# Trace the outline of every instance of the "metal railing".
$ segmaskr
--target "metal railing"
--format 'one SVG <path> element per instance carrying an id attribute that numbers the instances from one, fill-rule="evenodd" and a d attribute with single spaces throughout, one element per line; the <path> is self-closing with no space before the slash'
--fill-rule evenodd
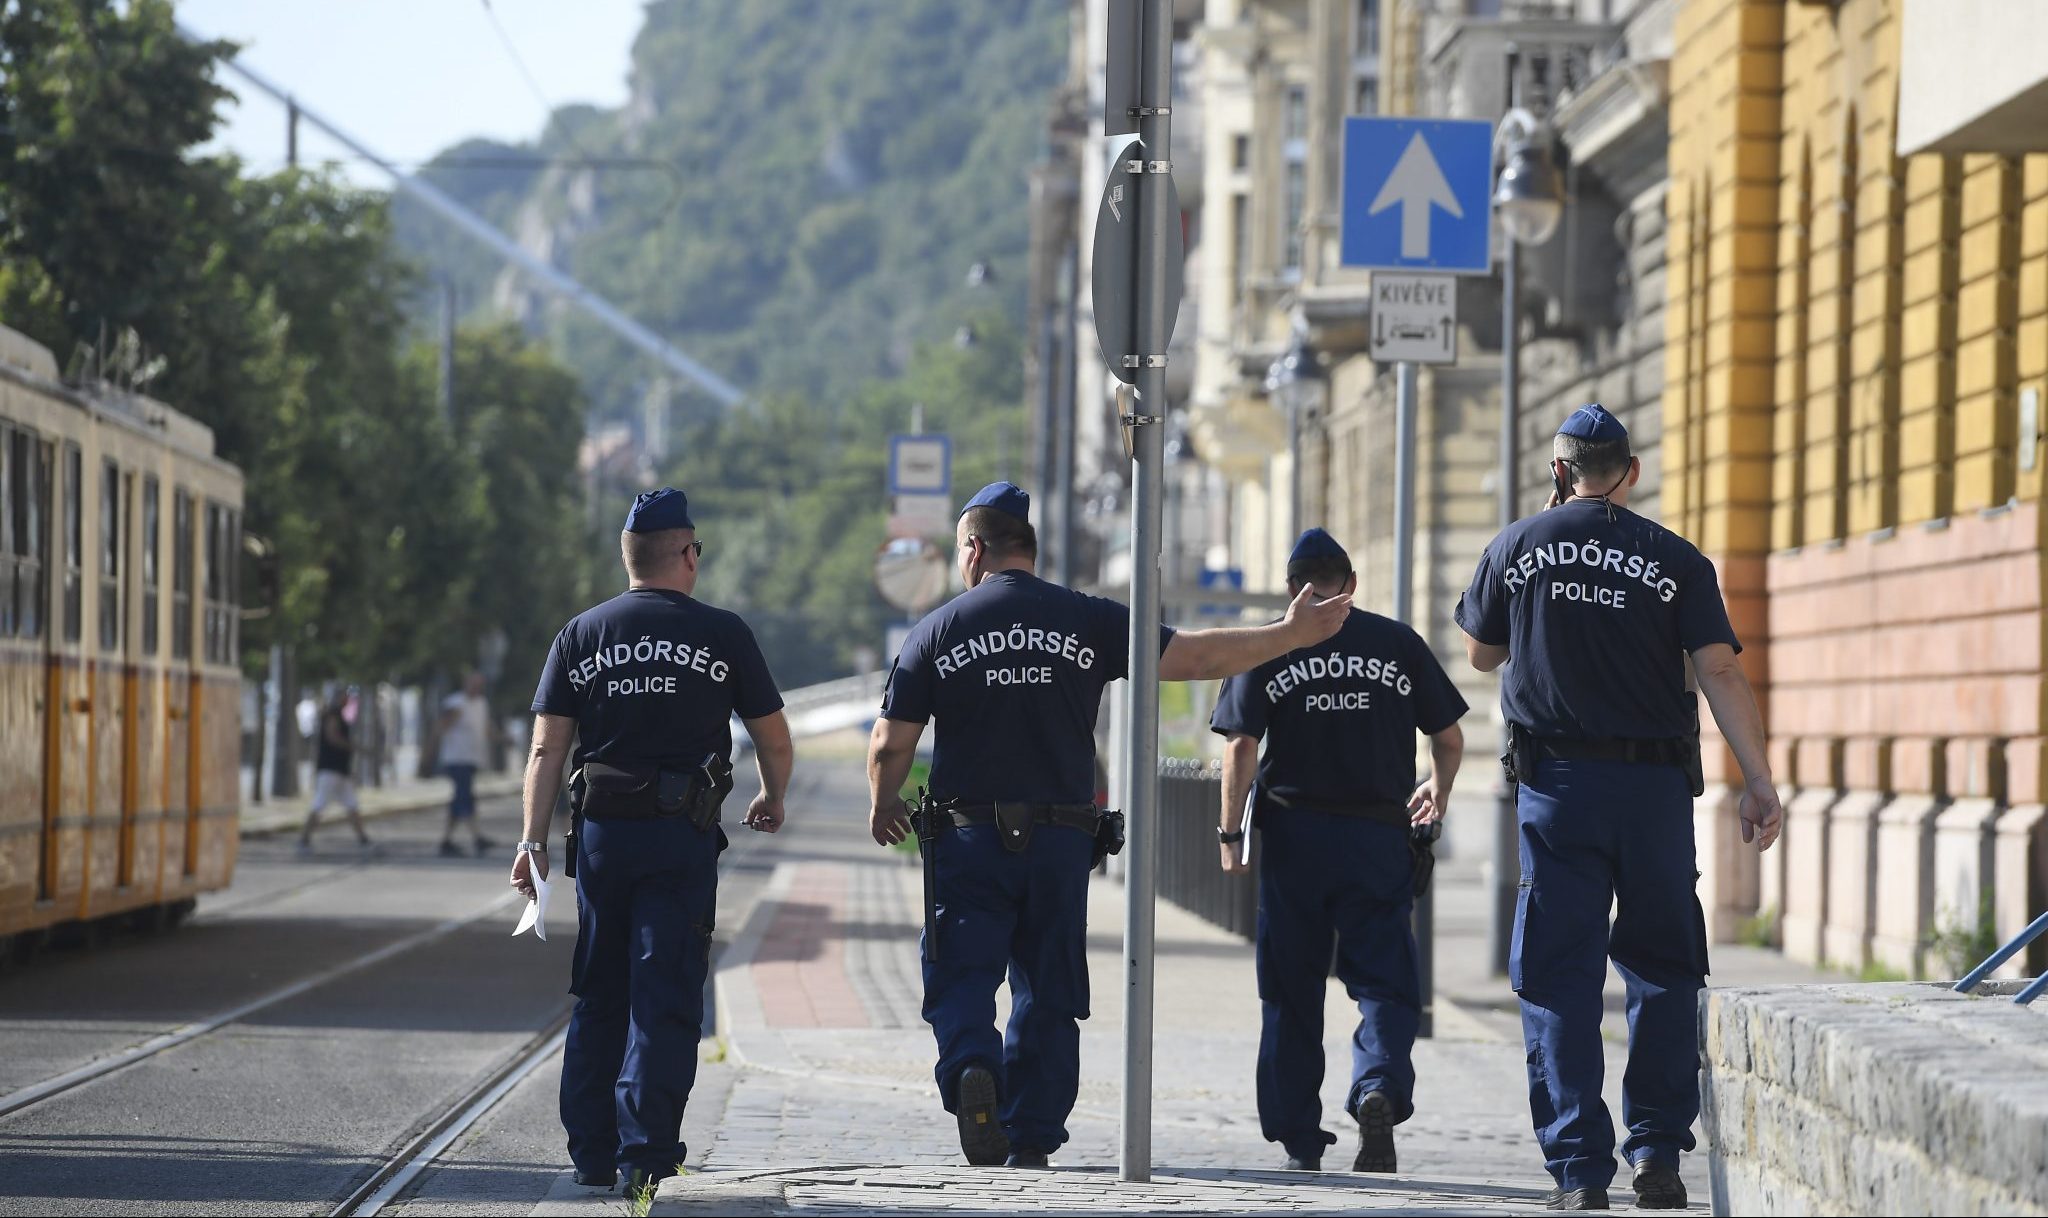
<path id="1" fill-rule="evenodd" d="M 1221 763 L 1169 758 L 1161 760 L 1160 771 L 1158 895 L 1212 924 L 1248 940 L 1254 936 L 1257 915 L 1256 850 L 1252 858 L 1253 874 L 1231 875 L 1221 871 L 1216 834 L 1221 788 Z"/>
<path id="2" fill-rule="evenodd" d="M 1967 994 L 1988 977 L 1990 973 L 2048 931 L 2048 912 L 2044 912 L 2029 925 L 1991 955 L 1953 987 L 1956 992 Z M 2015 995 L 2013 1001 L 2021 1005 L 2028 1005 L 2048 989 L 2048 972 L 2030 982 Z"/>

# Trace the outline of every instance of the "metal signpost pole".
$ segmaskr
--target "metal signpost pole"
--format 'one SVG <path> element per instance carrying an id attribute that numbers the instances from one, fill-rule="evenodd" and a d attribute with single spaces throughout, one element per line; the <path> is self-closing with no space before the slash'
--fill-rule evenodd
<path id="1" fill-rule="evenodd" d="M 1519 255 L 1517 242 L 1508 239 L 1503 258 L 1502 404 L 1499 438 L 1500 454 L 1497 478 L 1499 485 L 1499 525 L 1503 531 L 1517 520 L 1517 430 L 1519 373 L 1518 322 L 1516 303 Z M 1503 781 L 1497 785 L 1493 863 L 1494 898 L 1488 951 L 1494 975 L 1508 975 L 1520 873 L 1515 789 Z"/>
<path id="2" fill-rule="evenodd" d="M 1397 395 L 1393 594 L 1393 616 L 1398 620 L 1412 625 L 1415 512 L 1415 466 L 1417 394 L 1415 363 L 1404 360 L 1397 364 Z M 1417 900 L 1412 921 L 1418 945 L 1422 1001 L 1419 1036 L 1433 1036 L 1433 900 L 1427 892 Z"/>
<path id="3" fill-rule="evenodd" d="M 1130 700 L 1126 810 L 1128 816 L 1125 1040 L 1120 1178 L 1141 1183 L 1150 1179 L 1154 974 L 1154 909 L 1158 844 L 1159 568 L 1163 522 L 1164 424 L 1167 410 L 1165 356 L 1173 321 L 1169 287 L 1169 227 L 1178 225 L 1170 176 L 1171 0 L 1143 0 L 1139 33 L 1138 142 L 1125 157 L 1142 159 L 1144 172 L 1136 174 L 1139 216 L 1134 331 L 1137 366 L 1135 380 L 1129 662 Z"/>

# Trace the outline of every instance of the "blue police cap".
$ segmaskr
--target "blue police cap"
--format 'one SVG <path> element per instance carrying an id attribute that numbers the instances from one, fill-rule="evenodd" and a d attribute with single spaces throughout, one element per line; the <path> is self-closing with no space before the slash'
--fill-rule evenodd
<path id="1" fill-rule="evenodd" d="M 1602 406 L 1596 403 L 1583 406 L 1568 417 L 1558 430 L 1557 434 L 1579 438 L 1593 443 L 1626 442 L 1629 434 L 1623 424 Z"/>
<path id="2" fill-rule="evenodd" d="M 1023 489 L 1007 480 L 990 484 L 975 494 L 963 507 L 961 514 L 976 507 L 988 507 L 1010 516 L 1024 523 L 1029 523 L 1030 496 Z"/>
<path id="3" fill-rule="evenodd" d="M 1298 562 L 1334 558 L 1349 562 L 1348 553 L 1330 534 L 1319 526 L 1304 531 L 1295 544 L 1287 560 L 1290 565 Z"/>
<path id="4" fill-rule="evenodd" d="M 693 529 L 694 525 L 688 513 L 687 498 L 683 492 L 673 488 L 665 487 L 655 491 L 645 492 L 638 495 L 625 520 L 624 531 L 645 533 L 677 529 Z"/>

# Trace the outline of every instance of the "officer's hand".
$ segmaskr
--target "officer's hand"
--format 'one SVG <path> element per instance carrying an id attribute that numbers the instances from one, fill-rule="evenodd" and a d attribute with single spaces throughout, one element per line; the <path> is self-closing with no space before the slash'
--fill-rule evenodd
<path id="1" fill-rule="evenodd" d="M 1446 812 L 1445 800 L 1440 796 L 1433 777 L 1419 784 L 1408 803 L 1408 809 L 1411 814 L 1411 825 L 1423 825 L 1440 821 Z"/>
<path id="2" fill-rule="evenodd" d="M 771 834 L 777 832 L 784 822 L 785 812 L 782 802 L 778 800 L 771 800 L 765 791 L 757 794 L 751 802 L 743 822 L 747 827 L 756 831 Z"/>
<path id="3" fill-rule="evenodd" d="M 1777 793 L 1769 779 L 1751 779 L 1747 784 L 1738 806 L 1742 835 L 1745 843 L 1755 842 L 1759 852 L 1769 849 L 1782 832 L 1783 808 Z"/>
<path id="4" fill-rule="evenodd" d="M 1309 646 L 1334 636 L 1347 620 L 1353 600 L 1348 594 L 1318 601 L 1313 585 L 1305 585 L 1288 606 L 1284 621 L 1286 627 L 1302 646 Z"/>
<path id="5" fill-rule="evenodd" d="M 1248 874 L 1251 869 L 1248 863 L 1242 861 L 1242 843 L 1219 843 L 1220 860 L 1222 872 L 1233 875 Z"/>
<path id="6" fill-rule="evenodd" d="M 1558 490 L 1553 489 L 1546 502 L 1545 506 L 1545 510 L 1561 506 L 1565 499 Z"/>
<path id="7" fill-rule="evenodd" d="M 907 807 L 900 796 L 872 809 L 870 821 L 871 834 L 878 845 L 889 846 L 902 842 L 910 835 L 911 829 Z"/>
<path id="8" fill-rule="evenodd" d="M 545 880 L 549 874 L 546 854 L 536 854 L 522 850 L 517 852 L 509 881 L 512 886 L 528 899 L 533 899 L 536 893 L 529 867 L 538 867 L 538 878 Z"/>

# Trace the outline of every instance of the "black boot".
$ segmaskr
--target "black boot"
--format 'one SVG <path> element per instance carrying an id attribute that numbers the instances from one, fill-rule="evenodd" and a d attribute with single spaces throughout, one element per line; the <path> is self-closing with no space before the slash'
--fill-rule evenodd
<path id="1" fill-rule="evenodd" d="M 1009 1154 L 1004 1165 L 1011 1168 L 1049 1169 L 1049 1155 L 1042 1152 L 1018 1150 Z"/>
<path id="2" fill-rule="evenodd" d="M 1688 1201 L 1685 1187 L 1677 1169 L 1673 1166 L 1647 1159 L 1636 1165 L 1632 1182 L 1638 1209 L 1685 1209 Z"/>
<path id="3" fill-rule="evenodd" d="M 979 1166 L 1003 1165 L 1010 1150 L 1008 1140 L 1002 1129 L 998 1113 L 999 1097 L 995 1078 L 987 1068 L 975 1064 L 964 1069 L 957 1084 L 955 1111 L 962 1149 L 969 1164 Z"/>
<path id="4" fill-rule="evenodd" d="M 1391 1100 L 1384 1092 L 1372 1091 L 1361 1098 L 1353 1114 L 1359 1125 L 1361 1142 L 1351 1170 L 1362 1173 L 1393 1173 L 1398 1169 L 1393 1130 L 1395 1122 L 1395 1110 Z"/>
<path id="5" fill-rule="evenodd" d="M 1546 1199 L 1545 1208 L 1553 1210 L 1606 1210 L 1610 1209 L 1607 1192 L 1604 1188 L 1586 1188 L 1567 1190 L 1554 1188 Z"/>
<path id="6" fill-rule="evenodd" d="M 1282 1170 L 1310 1172 L 1321 1172 L 1321 1156 L 1290 1155 L 1284 1164 Z"/>

